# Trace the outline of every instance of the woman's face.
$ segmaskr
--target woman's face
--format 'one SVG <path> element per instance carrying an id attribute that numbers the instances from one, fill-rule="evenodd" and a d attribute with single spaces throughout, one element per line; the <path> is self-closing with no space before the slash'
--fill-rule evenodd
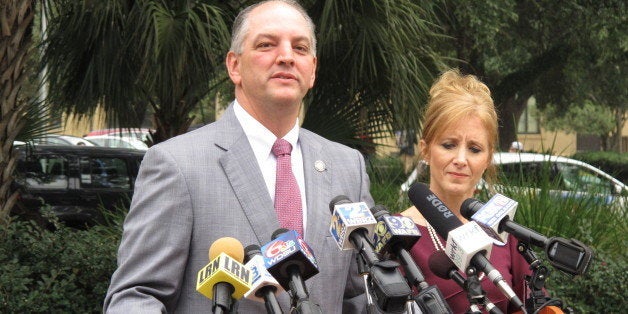
<path id="1" fill-rule="evenodd" d="M 447 127 L 430 143 L 421 142 L 421 150 L 425 159 L 430 164 L 430 189 L 441 197 L 454 198 L 467 198 L 472 197 L 476 186 L 485 171 L 491 162 L 492 156 L 489 145 L 489 134 L 478 117 L 471 116 Z"/>

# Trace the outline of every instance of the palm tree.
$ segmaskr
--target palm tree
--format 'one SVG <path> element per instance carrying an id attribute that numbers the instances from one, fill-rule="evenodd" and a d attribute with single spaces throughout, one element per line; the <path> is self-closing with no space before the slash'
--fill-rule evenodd
<path id="1" fill-rule="evenodd" d="M 352 146 L 362 147 L 370 145 L 362 141 L 391 135 L 392 129 L 420 129 L 420 112 L 424 105 L 433 78 L 443 64 L 433 48 L 439 32 L 434 11 L 436 1 L 384 0 L 357 1 L 340 0 L 335 1 L 313 1 L 309 11 L 318 27 L 319 41 L 319 66 L 316 85 L 311 93 L 303 126 L 330 139 Z"/>
<path id="2" fill-rule="evenodd" d="M 132 1 L 117 0 L 105 1 L 82 1 L 54 0 L 56 9 L 50 12 L 51 18 L 48 48 L 44 57 L 50 73 L 51 102 L 65 108 L 68 112 L 91 115 L 100 104 L 111 116 L 111 121 L 130 127 L 137 127 L 147 106 L 153 110 L 157 142 L 185 132 L 191 122 L 190 113 L 206 94 L 228 81 L 223 65 L 228 39 L 228 26 L 241 7 L 257 1 L 160 1 L 154 0 Z M 357 2 L 348 0 L 329 1 L 302 1 L 318 26 L 320 64 L 316 86 L 306 101 L 305 127 L 331 139 L 355 146 L 363 143 L 358 136 L 369 138 L 380 136 L 394 127 L 417 128 L 419 121 L 419 110 L 424 102 L 426 91 L 438 66 L 438 60 L 429 45 L 439 30 L 434 24 L 433 3 L 424 1 L 420 5 L 411 0 L 374 0 Z"/>
<path id="3" fill-rule="evenodd" d="M 32 40 L 34 36 L 35 5 L 37 1 L 29 0 L 8 1 L 4 0 L 0 3 L 0 145 L 0 224 L 5 224 L 9 222 L 9 214 L 17 202 L 19 191 L 12 188 L 13 182 L 13 175 L 17 162 L 17 158 L 13 145 L 14 141 L 19 140 L 26 141 L 48 131 L 55 125 L 50 124 L 51 116 L 46 107 L 37 99 L 36 86 L 28 80 L 36 76 L 33 64 L 33 49 Z"/>
<path id="4" fill-rule="evenodd" d="M 225 74 L 222 70 L 223 56 L 227 46 L 229 35 L 227 24 L 231 7 L 216 1 L 159 1 L 155 0 L 133 1 L 120 0 L 102 1 L 83 1 L 53 0 L 53 10 L 49 10 L 50 20 L 48 40 L 44 60 L 49 69 L 50 102 L 69 113 L 90 117 L 100 105 L 105 111 L 110 124 L 126 127 L 139 127 L 147 108 L 153 112 L 153 124 L 156 130 L 152 137 L 155 143 L 186 132 L 192 121 L 188 114 L 212 88 L 209 83 L 212 78 Z"/>

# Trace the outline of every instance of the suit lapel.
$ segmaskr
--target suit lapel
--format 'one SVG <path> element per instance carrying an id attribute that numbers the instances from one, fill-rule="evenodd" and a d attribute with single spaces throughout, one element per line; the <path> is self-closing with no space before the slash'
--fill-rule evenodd
<path id="1" fill-rule="evenodd" d="M 247 219 L 260 245 L 269 242 L 273 232 L 280 227 L 276 217 L 274 207 L 255 156 L 249 143 L 233 112 L 231 105 L 224 114 L 222 119 L 225 123 L 226 134 L 230 134 L 230 137 L 222 137 L 222 141 L 217 141 L 216 145 L 227 151 L 219 160 Z M 230 132 L 227 128 L 231 128 Z"/>
<path id="2" fill-rule="evenodd" d="M 310 132 L 302 129 L 300 132 L 300 138 L 303 157 L 307 204 L 307 226 L 304 240 L 311 246 L 314 252 L 323 252 L 326 248 L 323 247 L 325 237 L 329 235 L 329 227 L 331 215 L 329 208 L 329 202 L 333 196 L 331 196 L 331 171 L 333 166 L 325 153 L 321 142 Z"/>

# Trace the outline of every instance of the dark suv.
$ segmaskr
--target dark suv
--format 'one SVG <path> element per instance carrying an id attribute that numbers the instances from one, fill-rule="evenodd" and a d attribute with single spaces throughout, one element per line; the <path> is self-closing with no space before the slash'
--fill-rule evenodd
<path id="1" fill-rule="evenodd" d="M 80 146 L 21 145 L 16 147 L 19 157 L 15 177 L 16 186 L 20 191 L 19 208 L 13 211 L 33 217 L 38 216 L 40 208 L 49 205 L 53 213 L 68 225 L 82 226 L 97 223 L 102 219 L 101 208 L 110 210 L 119 205 L 128 207 L 133 192 L 135 179 L 145 151 L 117 148 Z"/>

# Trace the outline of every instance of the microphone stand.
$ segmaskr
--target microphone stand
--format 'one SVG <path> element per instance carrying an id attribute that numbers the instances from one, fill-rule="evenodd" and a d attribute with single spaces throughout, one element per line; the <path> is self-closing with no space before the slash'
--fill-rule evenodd
<path id="1" fill-rule="evenodd" d="M 366 230 L 359 229 L 352 232 L 349 236 L 357 251 L 369 269 L 370 275 L 370 286 L 372 285 L 376 302 L 378 307 L 381 312 L 389 312 L 389 309 L 402 309 L 406 307 L 406 303 L 411 294 L 410 289 L 405 279 L 398 271 L 399 263 L 389 260 L 382 261 L 374 251 L 365 249 L 367 247 L 372 247 L 365 234 Z M 404 296 L 394 294 L 401 292 L 405 293 L 406 288 L 408 290 L 408 294 Z"/>
<path id="2" fill-rule="evenodd" d="M 218 314 L 229 313 L 234 302 L 234 301 L 231 295 L 234 291 L 235 288 L 230 283 L 226 282 L 219 282 L 214 286 L 213 291 L 213 304 L 212 308 L 214 314 Z M 221 289 L 222 286 L 225 289 Z"/>
<path id="3" fill-rule="evenodd" d="M 405 271 L 406 277 L 409 283 L 417 289 L 418 293 L 417 295 L 411 298 L 419 307 L 423 312 L 430 313 L 452 313 L 450 308 L 440 290 L 435 286 L 429 286 L 419 268 L 413 260 L 409 252 L 406 250 L 399 247 L 393 248 Z"/>
<path id="4" fill-rule="evenodd" d="M 469 309 L 465 314 L 482 314 L 480 306 L 483 302 L 485 297 L 485 293 L 481 287 L 481 285 L 475 267 L 469 266 L 466 270 L 467 279 L 466 283 L 467 287 L 467 297 L 469 301 L 470 305 Z"/>
<path id="5" fill-rule="evenodd" d="M 365 293 L 367 300 L 367 314 L 376 314 L 377 312 L 375 309 L 376 306 L 373 301 L 369 288 L 369 281 L 368 276 L 370 271 L 365 261 L 360 254 L 356 254 L 356 259 L 358 270 L 358 274 L 363 277 L 364 281 L 365 289 Z"/>
<path id="6" fill-rule="evenodd" d="M 537 256 L 533 251 L 528 244 L 522 241 L 518 241 L 517 247 L 519 252 L 529 264 L 533 274 L 525 276 L 525 280 L 530 290 L 530 296 L 527 300 L 526 305 L 527 311 L 531 313 L 537 313 L 542 309 L 549 306 L 555 306 L 559 308 L 562 313 L 575 313 L 571 307 L 565 305 L 561 300 L 549 298 L 543 291 L 546 279 L 548 278 L 551 272 L 547 267 L 543 266 Z"/>
<path id="7" fill-rule="evenodd" d="M 314 303 L 309 300 L 309 295 L 305 286 L 302 279 L 298 266 L 294 265 L 290 265 L 288 269 L 289 273 L 293 279 L 289 282 L 290 288 L 291 300 L 292 306 L 291 313 L 296 314 L 323 314 L 320 306 Z"/>

